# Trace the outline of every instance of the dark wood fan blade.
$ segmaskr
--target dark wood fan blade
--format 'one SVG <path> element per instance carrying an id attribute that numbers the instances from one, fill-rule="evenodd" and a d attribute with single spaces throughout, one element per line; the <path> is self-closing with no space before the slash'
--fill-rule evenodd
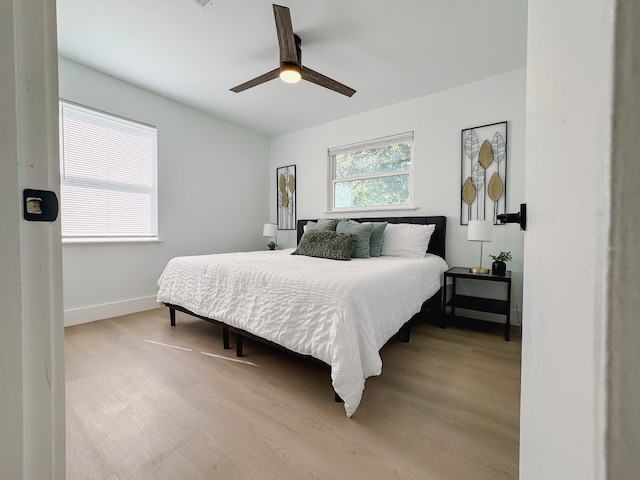
<path id="1" fill-rule="evenodd" d="M 280 62 L 288 63 L 299 64 L 299 61 L 296 48 L 296 43 L 291 20 L 290 11 L 288 7 L 279 6 L 274 4 L 273 7 L 279 46 L 280 54 Z"/>
<path id="2" fill-rule="evenodd" d="M 302 79 L 306 80 L 326 88 L 342 94 L 349 97 L 353 96 L 357 91 L 341 83 L 315 71 L 304 66 L 301 66 Z"/>
<path id="3" fill-rule="evenodd" d="M 280 67 L 257 77 L 244 83 L 230 89 L 232 92 L 238 93 L 266 82 L 279 77 Z"/>

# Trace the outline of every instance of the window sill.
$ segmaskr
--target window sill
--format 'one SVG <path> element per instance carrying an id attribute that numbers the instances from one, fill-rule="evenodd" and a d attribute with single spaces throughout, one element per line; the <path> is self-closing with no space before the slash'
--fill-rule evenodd
<path id="1" fill-rule="evenodd" d="M 95 246 L 104 245 L 147 244 L 160 243 L 163 241 L 159 238 L 152 239 L 142 238 L 138 239 L 130 238 L 62 238 L 62 245 L 76 245 Z"/>
<path id="2" fill-rule="evenodd" d="M 328 214 L 335 214 L 344 213 L 346 214 L 354 212 L 374 212 L 397 211 L 403 211 L 417 210 L 417 207 L 410 205 L 403 205 L 401 206 L 391 206 L 369 207 L 347 208 L 328 210 L 323 213 Z"/>

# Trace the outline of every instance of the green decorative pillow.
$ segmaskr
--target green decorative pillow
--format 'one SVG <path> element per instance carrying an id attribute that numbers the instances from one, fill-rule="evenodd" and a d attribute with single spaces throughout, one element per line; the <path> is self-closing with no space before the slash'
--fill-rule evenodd
<path id="1" fill-rule="evenodd" d="M 373 222 L 373 229 L 371 233 L 370 242 L 370 248 L 369 253 L 370 257 L 376 257 L 381 256 L 382 245 L 383 243 L 384 231 L 387 225 L 387 222 Z"/>
<path id="2" fill-rule="evenodd" d="M 355 235 L 338 233 L 331 231 L 309 230 L 302 236 L 299 246 L 291 255 L 301 255 L 338 260 L 350 260 L 355 242 Z"/>
<path id="3" fill-rule="evenodd" d="M 317 230 L 322 231 L 336 231 L 336 228 L 338 221 L 337 219 L 321 219 L 316 222 L 312 221 L 307 221 L 305 231 Z"/>
<path id="4" fill-rule="evenodd" d="M 356 235 L 356 242 L 352 253 L 352 257 L 357 258 L 370 258 L 370 239 L 374 224 L 369 222 L 365 223 L 361 223 L 351 220 L 339 220 L 336 230 L 337 233 L 347 233 Z"/>

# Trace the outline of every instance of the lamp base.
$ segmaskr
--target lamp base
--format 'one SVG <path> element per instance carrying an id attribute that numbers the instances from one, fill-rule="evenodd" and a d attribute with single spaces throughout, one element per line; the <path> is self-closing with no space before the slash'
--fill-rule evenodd
<path id="1" fill-rule="evenodd" d="M 478 274 L 487 274 L 489 273 L 489 269 L 488 268 L 478 267 L 471 267 L 473 268 L 469 268 L 469 270 L 471 273 Z"/>

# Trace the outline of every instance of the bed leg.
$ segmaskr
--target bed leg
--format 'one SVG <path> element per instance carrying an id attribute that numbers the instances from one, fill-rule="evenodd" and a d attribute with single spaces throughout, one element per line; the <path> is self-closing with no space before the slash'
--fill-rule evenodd
<path id="1" fill-rule="evenodd" d="M 223 345 L 224 349 L 228 349 L 230 348 L 229 335 L 229 329 L 226 325 L 222 327 L 223 341 Z"/>
<path id="2" fill-rule="evenodd" d="M 343 403 L 343 401 L 341 397 L 334 391 L 334 398 L 336 403 Z"/>
<path id="3" fill-rule="evenodd" d="M 400 331 L 401 335 L 401 341 L 407 344 L 410 340 L 411 326 L 407 324 L 402 327 Z"/>
<path id="4" fill-rule="evenodd" d="M 170 325 L 172 326 L 176 326 L 176 314 L 175 309 L 170 307 L 169 309 L 170 317 Z"/>
<path id="5" fill-rule="evenodd" d="M 236 356 L 238 357 L 242 357 L 243 355 L 243 335 L 239 334 L 237 334 L 236 339 Z"/>

